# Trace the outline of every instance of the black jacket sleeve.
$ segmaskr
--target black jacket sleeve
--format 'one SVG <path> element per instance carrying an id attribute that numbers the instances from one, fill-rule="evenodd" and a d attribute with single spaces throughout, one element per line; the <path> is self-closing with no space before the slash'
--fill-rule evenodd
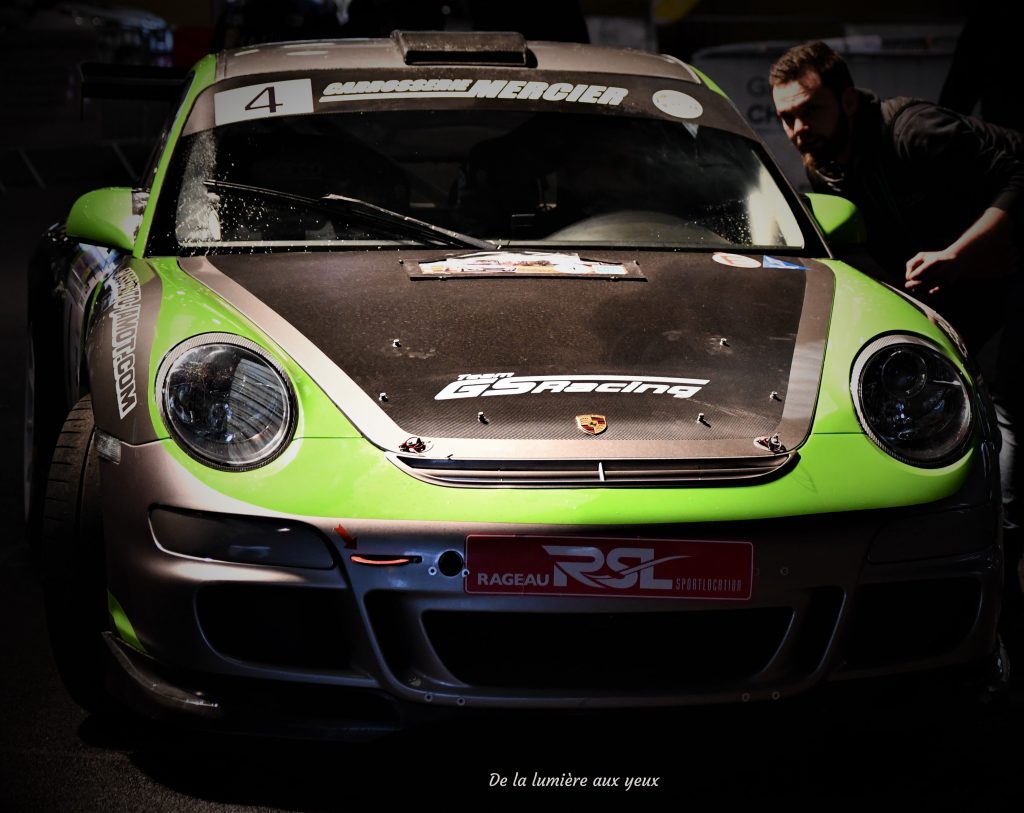
<path id="1" fill-rule="evenodd" d="M 932 104 L 922 103 L 908 106 L 892 120 L 892 142 L 897 158 L 913 169 L 920 176 L 942 181 L 954 195 L 962 194 L 977 198 L 984 208 L 993 207 L 1005 210 L 1017 219 L 1024 196 L 1024 136 L 1015 131 L 984 123 L 978 120 Z"/>

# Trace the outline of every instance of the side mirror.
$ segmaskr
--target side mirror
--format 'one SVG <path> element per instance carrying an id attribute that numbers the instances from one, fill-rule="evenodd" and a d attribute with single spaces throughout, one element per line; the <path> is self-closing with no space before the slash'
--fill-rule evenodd
<path id="1" fill-rule="evenodd" d="M 128 252 L 133 250 L 142 213 L 136 213 L 137 206 L 133 205 L 133 190 L 126 187 L 108 187 L 89 192 L 78 198 L 72 207 L 66 223 L 66 234 L 86 243 L 118 249 Z"/>
<path id="2" fill-rule="evenodd" d="M 816 193 L 806 193 L 805 198 L 813 216 L 824 233 L 830 245 L 834 248 L 847 249 L 867 245 L 867 233 L 863 218 L 855 205 L 847 199 L 835 195 Z"/>

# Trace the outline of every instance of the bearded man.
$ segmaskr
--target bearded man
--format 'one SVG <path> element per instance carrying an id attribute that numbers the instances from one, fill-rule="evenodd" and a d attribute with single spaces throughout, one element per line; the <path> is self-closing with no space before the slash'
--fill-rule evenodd
<path id="1" fill-rule="evenodd" d="M 1024 310 L 1017 251 L 1024 237 L 1024 135 L 918 100 L 904 97 L 881 100 L 870 92 L 856 88 L 844 59 L 821 41 L 794 46 L 773 64 L 769 77 L 777 114 L 788 138 L 801 154 L 813 190 L 843 196 L 858 206 L 867 226 L 868 250 L 880 268 L 879 277 L 938 311 L 958 330 L 970 351 L 985 362 L 987 381 L 994 397 L 1002 441 L 1000 460 L 1004 509 L 1004 539 L 1007 556 L 1006 607 L 1003 636 L 1012 639 L 1024 666 L 1024 621 L 1018 565 L 1021 554 L 1022 521 L 1017 496 L 1021 475 L 1014 429 L 1022 400 L 1021 378 L 1024 373 Z"/>

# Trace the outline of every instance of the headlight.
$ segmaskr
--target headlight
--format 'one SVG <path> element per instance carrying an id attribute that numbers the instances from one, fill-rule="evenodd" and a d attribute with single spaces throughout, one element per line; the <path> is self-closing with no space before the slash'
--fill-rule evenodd
<path id="1" fill-rule="evenodd" d="M 283 450 L 294 430 L 295 415 L 294 400 L 286 375 L 268 353 L 253 342 L 228 334 L 208 334 L 192 338 L 173 349 L 163 360 L 157 380 L 157 390 L 163 417 L 177 440 L 188 453 L 215 467 L 234 470 L 250 469 L 267 463 Z"/>
<path id="2" fill-rule="evenodd" d="M 870 438 L 886 452 L 902 462 L 924 467 L 938 467 L 952 462 L 963 454 L 972 432 L 971 394 L 966 382 L 956 366 L 937 348 L 920 338 L 906 335 L 892 335 L 873 340 L 861 352 L 854 363 L 851 380 L 851 391 L 860 423 Z"/>

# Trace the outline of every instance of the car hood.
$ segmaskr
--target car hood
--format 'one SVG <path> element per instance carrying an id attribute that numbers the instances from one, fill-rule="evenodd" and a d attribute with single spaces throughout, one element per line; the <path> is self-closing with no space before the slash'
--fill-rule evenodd
<path id="1" fill-rule="evenodd" d="M 362 433 L 385 449 L 433 456 L 488 458 L 674 458 L 739 457 L 778 454 L 798 446 L 808 434 L 818 387 L 834 284 L 831 270 L 814 260 L 700 253 L 578 251 L 588 263 L 552 268 L 532 268 L 500 256 L 479 274 L 459 272 L 458 252 L 351 252 L 217 256 L 181 260 L 181 267 L 239 308 L 310 372 Z"/>

